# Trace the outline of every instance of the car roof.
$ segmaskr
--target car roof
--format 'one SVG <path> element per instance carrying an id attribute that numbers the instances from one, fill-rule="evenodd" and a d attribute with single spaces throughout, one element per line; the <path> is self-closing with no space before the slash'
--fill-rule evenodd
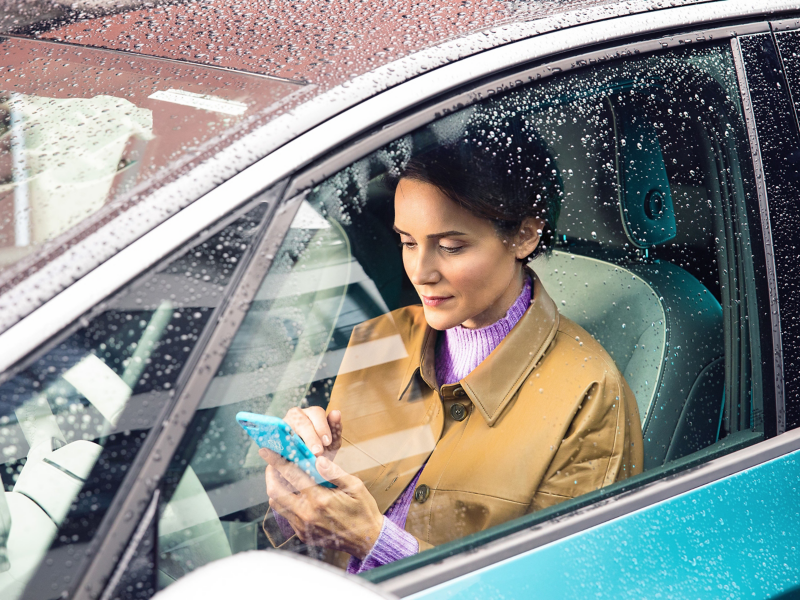
<path id="1" fill-rule="evenodd" d="M 513 24 L 560 16 L 567 17 L 558 25 L 566 27 L 582 18 L 588 20 L 656 10 L 671 6 L 702 3 L 711 0 L 681 0 L 620 2 L 616 0 L 542 0 L 535 2 L 496 0 L 394 0 L 388 3 L 369 0 L 284 0 L 231 2 L 224 0 L 201 0 L 192 2 L 140 6 L 128 4 L 123 11 L 110 14 L 79 13 L 56 19 L 44 19 L 16 28 L 18 32 L 33 37 L 204 64 L 317 84 L 322 90 L 339 84 L 408 55 L 482 31 L 497 30 Z"/>
<path id="2" fill-rule="evenodd" d="M 231 152 L 220 152 L 182 177 L 192 183 L 179 193 L 172 183 L 140 203 L 138 215 L 132 209 L 108 223 L 72 254 L 64 253 L 38 272 L 0 287 L 0 334 L 7 330 L 119 251 L 243 170 L 304 133 L 376 95 L 454 62 L 528 38 L 629 15 L 641 15 L 648 31 L 658 30 L 663 25 L 643 13 L 693 5 L 710 5 L 704 11 L 703 21 L 772 10 L 787 10 L 787 2 L 774 0 L 762 8 L 743 3 L 702 0 L 677 0 L 614 2 L 582 0 L 531 3 L 464 0 L 454 5 L 402 0 L 379 12 L 371 1 L 335 0 L 328 2 L 272 2 L 277 17 L 270 19 L 252 3 L 240 3 L 228 8 L 218 0 L 202 0 L 191 3 L 140 7 L 122 12 L 67 17 L 44 23 L 36 21 L 14 28 L 15 34 L 45 45 L 54 43 L 110 50 L 128 56 L 152 56 L 162 60 L 207 64 L 210 68 L 244 70 L 287 82 L 306 83 L 290 103 L 279 104 L 267 125 L 237 141 Z M 617 30 L 614 37 L 634 36 L 639 30 Z M 579 47 L 585 42 L 577 38 L 567 40 L 570 47 Z M 213 36 L 213 45 L 226 51 L 207 54 Z M 682 23 L 692 23 L 691 17 L 684 14 Z M 403 101 L 413 107 L 415 98 Z M 461 6 L 454 14 L 450 6 Z"/>

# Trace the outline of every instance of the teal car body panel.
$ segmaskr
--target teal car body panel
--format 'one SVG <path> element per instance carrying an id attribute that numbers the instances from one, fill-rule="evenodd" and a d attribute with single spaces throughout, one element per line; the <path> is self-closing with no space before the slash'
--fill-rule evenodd
<path id="1" fill-rule="evenodd" d="M 799 450 L 636 512 L 410 596 L 415 600 L 445 600 L 557 598 L 695 598 L 702 599 L 739 598 L 772 598 L 800 587 L 800 504 L 797 500 L 800 486 L 800 454 Z"/>

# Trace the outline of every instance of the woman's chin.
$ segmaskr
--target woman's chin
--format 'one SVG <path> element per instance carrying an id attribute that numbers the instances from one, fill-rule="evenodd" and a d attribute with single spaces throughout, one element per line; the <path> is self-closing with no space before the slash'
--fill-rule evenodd
<path id="1" fill-rule="evenodd" d="M 427 322 L 430 327 L 436 330 L 441 331 L 452 328 L 462 323 L 459 319 L 451 314 L 447 314 L 451 311 L 445 311 L 441 309 L 425 306 L 423 304 L 424 314 Z"/>

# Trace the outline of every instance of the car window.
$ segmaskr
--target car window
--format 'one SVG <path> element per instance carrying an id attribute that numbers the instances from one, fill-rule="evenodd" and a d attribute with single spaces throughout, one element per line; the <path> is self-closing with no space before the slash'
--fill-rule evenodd
<path id="1" fill-rule="evenodd" d="M 75 579 L 85 552 L 113 501 L 130 467 L 175 392 L 178 378 L 225 294 L 225 290 L 258 229 L 267 204 L 262 203 L 215 233 L 196 243 L 86 317 L 11 378 L 0 384 L 0 469 L 4 491 L 0 495 L 0 597 L 18 598 L 41 564 L 48 563 L 45 575 L 34 578 L 29 590 L 34 597 L 51 597 Z"/>
<path id="2" fill-rule="evenodd" d="M 301 86 L 289 82 L 209 68 L 43 42 L 4 38 L 0 43 L 4 61 L 3 79 L 0 83 L 0 255 L 0 282 L 4 283 L 24 269 L 27 275 L 37 266 L 36 252 L 51 251 L 54 240 L 95 231 L 114 210 L 124 209 L 120 201 L 138 202 L 138 193 L 214 147 L 243 126 L 251 125 L 265 110 Z"/>
<path id="3" fill-rule="evenodd" d="M 291 408 L 334 407 L 342 413 L 343 441 L 334 461 L 357 476 L 386 516 L 406 512 L 398 527 L 416 538 L 419 557 L 381 567 L 385 574 L 439 551 L 456 552 L 509 530 L 624 485 L 633 486 L 763 438 L 765 385 L 762 375 L 763 286 L 759 260 L 760 228 L 752 219 L 752 173 L 730 46 L 714 45 L 632 58 L 552 77 L 452 112 L 356 161 L 307 192 L 294 221 L 189 429 L 195 433 L 180 446 L 164 484 L 158 536 L 160 585 L 166 585 L 199 566 L 235 552 L 276 547 L 312 556 L 358 573 L 364 564 L 339 550 L 339 537 L 293 535 L 296 523 L 270 509 L 259 450 L 235 420 L 239 411 L 284 417 Z M 452 382 L 443 379 L 459 367 L 439 364 L 441 355 L 456 363 L 462 358 L 450 350 L 459 341 L 433 329 L 437 313 L 425 309 L 472 293 L 453 279 L 450 296 L 425 296 L 441 280 L 443 267 L 419 268 L 424 261 L 464 252 L 487 280 L 495 276 L 459 230 L 415 239 L 408 231 L 432 219 L 428 208 L 437 203 L 463 216 L 458 177 L 476 183 L 489 199 L 484 215 L 519 196 L 539 210 L 538 234 L 551 248 L 532 260 L 530 307 L 491 350 Z M 442 192 L 410 213 L 400 209 L 413 182 Z M 509 245 L 509 234 L 509 222 L 498 217 L 490 223 Z M 455 155 L 462 171 L 436 181 L 452 165 Z M 515 289 L 507 320 L 525 294 Z M 602 374 L 586 379 L 602 356 Z M 501 156 L 502 172 L 485 168 Z"/>

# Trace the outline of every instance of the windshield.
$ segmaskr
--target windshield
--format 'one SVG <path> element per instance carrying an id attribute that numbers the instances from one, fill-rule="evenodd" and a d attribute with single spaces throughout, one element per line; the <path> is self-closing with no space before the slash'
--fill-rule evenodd
<path id="1" fill-rule="evenodd" d="M 0 286 L 25 268 L 26 274 L 42 257 L 40 251 L 51 252 L 64 245 L 53 242 L 63 236 L 62 242 L 89 232 L 112 210 L 125 210 L 121 198 L 133 203 L 158 181 L 248 125 L 277 102 L 302 86 L 294 83 L 222 70 L 49 43 L 6 38 L 0 41 L 0 50 L 4 57 L 0 82 Z"/>

